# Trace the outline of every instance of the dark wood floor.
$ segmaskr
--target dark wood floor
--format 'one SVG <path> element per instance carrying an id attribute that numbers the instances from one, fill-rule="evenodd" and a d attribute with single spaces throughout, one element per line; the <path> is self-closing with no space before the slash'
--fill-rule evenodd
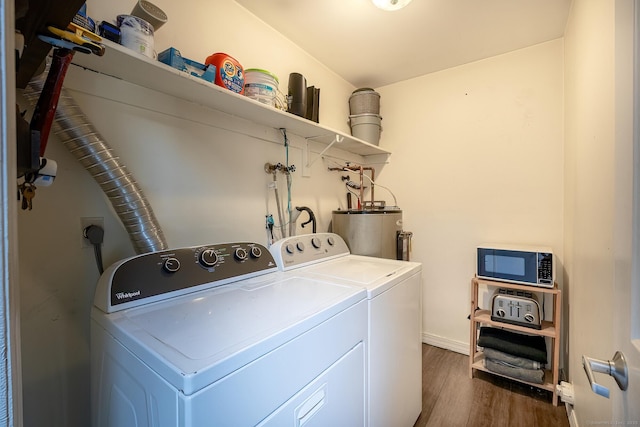
<path id="1" fill-rule="evenodd" d="M 511 427 L 544 427 L 551 426 L 568 427 L 569 425 L 564 404 L 552 406 L 550 392 L 531 387 L 527 385 L 482 372 L 476 371 L 473 379 L 469 378 L 468 369 L 469 356 L 423 344 L 423 410 L 414 427 L 432 426 L 461 427 L 498 426 Z"/>

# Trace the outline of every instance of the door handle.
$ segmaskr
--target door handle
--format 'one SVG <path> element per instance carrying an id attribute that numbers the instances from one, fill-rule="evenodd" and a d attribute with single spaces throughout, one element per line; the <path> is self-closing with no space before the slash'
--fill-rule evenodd
<path id="1" fill-rule="evenodd" d="M 598 372 L 607 374 L 613 377 L 621 390 L 624 391 L 628 388 L 628 371 L 626 361 L 624 355 L 620 351 L 616 351 L 613 359 L 608 361 L 582 356 L 583 366 L 591 387 L 595 393 L 604 397 L 609 398 L 610 392 L 608 388 L 596 383 L 594 376 L 594 372 Z"/>

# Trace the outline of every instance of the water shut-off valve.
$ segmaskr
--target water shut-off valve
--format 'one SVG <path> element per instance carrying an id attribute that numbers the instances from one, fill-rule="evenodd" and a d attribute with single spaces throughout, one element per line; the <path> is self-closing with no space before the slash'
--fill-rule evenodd
<path id="1" fill-rule="evenodd" d="M 265 172 L 269 174 L 275 174 L 279 171 L 283 173 L 288 174 L 295 172 L 296 168 L 295 165 L 286 166 L 281 163 L 276 163 L 275 165 L 270 163 L 266 163 L 265 166 Z"/>

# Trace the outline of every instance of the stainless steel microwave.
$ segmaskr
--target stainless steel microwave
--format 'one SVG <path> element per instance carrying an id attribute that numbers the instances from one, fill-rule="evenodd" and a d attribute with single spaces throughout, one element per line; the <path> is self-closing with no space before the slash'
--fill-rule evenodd
<path id="1" fill-rule="evenodd" d="M 477 277 L 490 280 L 500 281 L 535 286 L 553 288 L 555 280 L 555 262 L 552 250 L 548 248 L 528 247 L 516 247 L 490 244 L 478 246 L 477 251 Z"/>

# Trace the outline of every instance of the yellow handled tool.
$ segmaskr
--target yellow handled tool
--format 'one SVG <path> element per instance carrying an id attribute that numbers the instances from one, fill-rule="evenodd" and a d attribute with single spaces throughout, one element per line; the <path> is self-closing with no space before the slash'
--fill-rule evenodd
<path id="1" fill-rule="evenodd" d="M 93 53 L 99 56 L 103 56 L 105 51 L 104 46 L 98 43 L 103 39 L 96 34 L 73 23 L 69 23 L 68 28 L 64 30 L 51 26 L 47 27 L 50 32 L 64 40 L 71 42 L 88 49 Z"/>

